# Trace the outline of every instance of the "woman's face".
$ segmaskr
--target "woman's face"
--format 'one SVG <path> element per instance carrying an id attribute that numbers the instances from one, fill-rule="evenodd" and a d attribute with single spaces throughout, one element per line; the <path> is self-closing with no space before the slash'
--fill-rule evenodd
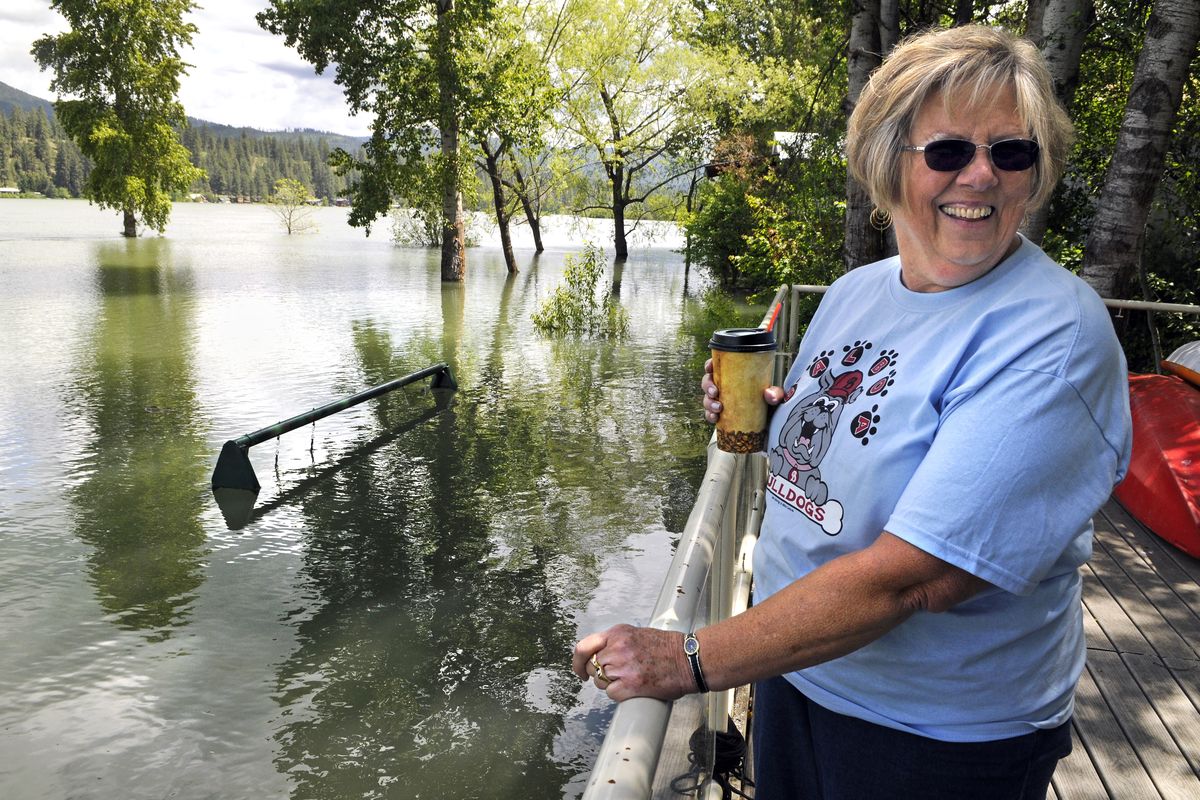
<path id="1" fill-rule="evenodd" d="M 956 172 L 937 172 L 926 166 L 923 153 L 906 151 L 898 156 L 906 161 L 901 168 L 902 207 L 890 211 L 895 227 L 904 285 L 911 290 L 922 292 L 942 291 L 969 283 L 987 273 L 1018 246 L 1017 232 L 1033 188 L 1035 167 L 1021 172 L 999 170 L 992 164 L 989 151 L 980 148 L 967 166 Z M 921 146 L 937 139 L 956 138 L 982 144 L 1031 136 L 1017 112 L 1014 91 L 1008 87 L 970 108 L 936 93 L 927 98 L 913 124 L 909 144 Z"/>

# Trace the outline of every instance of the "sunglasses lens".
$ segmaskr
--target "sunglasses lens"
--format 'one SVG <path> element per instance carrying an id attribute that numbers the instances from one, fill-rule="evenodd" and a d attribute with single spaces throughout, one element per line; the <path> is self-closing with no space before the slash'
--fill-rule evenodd
<path id="1" fill-rule="evenodd" d="M 995 143 L 991 148 L 991 154 L 993 162 L 998 168 L 1008 171 L 1020 171 L 1027 170 L 1035 164 L 1039 150 L 1039 146 L 1037 142 L 1025 139 L 1013 139 Z"/>
<path id="2" fill-rule="evenodd" d="M 945 139 L 931 142 L 924 146 L 925 161 L 930 170 L 952 172 L 965 168 L 974 158 L 977 146 L 970 141 L 957 139 Z M 992 162 L 997 168 L 1007 171 L 1023 171 L 1029 169 L 1036 163 L 1039 151 L 1038 142 L 1027 139 L 1011 139 L 997 142 L 990 147 Z"/>
<path id="3" fill-rule="evenodd" d="M 937 171 L 957 171 L 969 164 L 975 153 L 976 147 L 972 142 L 955 139 L 935 140 L 925 145 L 924 150 L 925 162 L 930 169 Z"/>

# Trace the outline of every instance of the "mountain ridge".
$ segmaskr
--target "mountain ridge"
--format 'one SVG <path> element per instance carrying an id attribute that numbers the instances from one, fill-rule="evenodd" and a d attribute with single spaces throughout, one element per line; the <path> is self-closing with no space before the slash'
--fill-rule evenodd
<path id="1" fill-rule="evenodd" d="M 353 153 L 368 138 L 306 128 L 272 131 L 245 126 L 236 126 L 219 123 L 188 116 L 188 124 L 193 127 L 205 127 L 220 137 L 236 138 L 244 135 L 250 138 L 260 138 L 273 137 L 284 139 L 323 139 L 333 147 L 340 147 Z M 54 114 L 53 102 L 28 93 L 0 81 L 0 113 L 11 115 L 14 108 L 19 108 L 25 112 L 43 109 L 49 116 Z"/>

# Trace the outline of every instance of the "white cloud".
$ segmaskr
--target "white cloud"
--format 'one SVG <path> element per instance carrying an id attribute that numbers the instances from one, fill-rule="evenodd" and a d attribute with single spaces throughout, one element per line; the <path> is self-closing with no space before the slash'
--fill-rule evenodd
<path id="1" fill-rule="evenodd" d="M 180 98 L 189 116 L 227 125 L 249 126 L 266 130 L 309 128 L 351 135 L 368 135 L 370 121 L 365 115 L 351 116 L 340 88 L 334 84 L 332 68 L 320 76 L 279 38 L 259 28 L 254 15 L 268 5 L 267 0 L 201 0 L 201 5 L 188 17 L 198 28 L 192 47 L 181 54 L 191 68 L 181 81 Z M 40 72 L 29 51 L 34 41 L 43 34 L 65 30 L 65 21 L 48 7 L 46 0 L 4 0 L 0 15 L 0 81 L 37 96 L 52 100 L 49 72 Z"/>

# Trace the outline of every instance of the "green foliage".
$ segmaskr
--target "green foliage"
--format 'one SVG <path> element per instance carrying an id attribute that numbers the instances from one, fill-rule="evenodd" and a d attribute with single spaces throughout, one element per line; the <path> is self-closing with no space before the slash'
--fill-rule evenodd
<path id="1" fill-rule="evenodd" d="M 272 205 L 272 209 L 289 235 L 294 233 L 314 231 L 316 226 L 310 219 L 310 206 L 316 199 L 307 186 L 299 180 L 288 178 L 281 178 L 275 182 L 274 191 L 269 200 Z"/>
<path id="2" fill-rule="evenodd" d="M 707 341 L 713 331 L 728 328 L 757 327 L 765 312 L 764 307 L 740 304 L 730 295 L 713 287 L 704 291 L 698 303 L 690 303 L 685 306 L 685 313 L 681 328 L 682 332 L 697 339 Z"/>
<path id="3" fill-rule="evenodd" d="M 41 68 L 54 70 L 51 90 L 74 99 L 61 99 L 54 103 L 58 119 L 93 164 L 82 193 L 98 205 L 123 211 L 128 221 L 134 213 L 145 225 L 162 232 L 169 216 L 171 192 L 184 190 L 203 173 L 192 165 L 175 129 L 186 122 L 183 109 L 176 99 L 185 65 L 178 52 L 189 43 L 196 27 L 182 18 L 196 7 L 192 0 L 53 0 L 50 6 L 66 18 L 70 29 L 61 34 L 44 36 L 36 41 L 32 51 Z"/>
<path id="4" fill-rule="evenodd" d="M 745 248 L 745 239 L 753 233 L 754 221 L 746 182 L 731 174 L 724 174 L 712 181 L 702 185 L 697 209 L 685 221 L 684 226 L 688 236 L 688 251 L 691 258 L 706 267 L 722 286 L 732 287 L 739 283 L 738 259 Z"/>
<path id="5" fill-rule="evenodd" d="M 426 165 L 423 157 L 428 151 L 441 148 L 445 159 L 440 164 L 443 189 L 454 181 L 462 189 L 463 166 L 453 137 L 470 135 L 468 110 L 481 107 L 480 91 L 488 91 L 482 61 L 475 56 L 492 32 L 495 0 L 383 0 L 371 3 L 349 0 L 271 0 L 270 6 L 256 16 L 261 27 L 280 36 L 320 73 L 334 64 L 350 110 L 372 116 L 372 135 L 359 154 L 336 150 L 332 160 L 338 174 L 349 178 L 353 204 L 349 222 L 369 228 L 373 221 L 388 214 L 395 200 Z"/>
<path id="6" fill-rule="evenodd" d="M 408 177 L 395 201 L 396 205 L 390 211 L 392 241 L 399 246 L 438 248 L 442 245 L 443 229 L 446 221 L 443 206 L 442 186 L 444 162 L 440 154 L 430 154 L 418 164 L 407 168 Z M 464 179 L 459 182 L 464 188 L 463 201 L 465 208 L 473 205 L 477 198 L 478 183 Z M 464 220 L 468 247 L 472 246 L 475 238 L 471 234 L 470 219 L 468 215 Z M 465 160 L 460 163 L 460 168 L 470 169 Z"/>
<path id="7" fill-rule="evenodd" d="M 743 134 L 741 143 L 717 150 L 729 165 L 725 173 L 702 188 L 700 208 L 686 222 L 692 256 L 707 267 L 723 288 L 759 293 L 773 292 L 781 283 L 827 283 L 843 272 L 840 251 L 843 233 L 844 204 L 839 199 L 844 182 L 844 167 L 837 149 L 819 136 L 782 152 L 787 158 L 768 158 L 747 145 Z"/>
<path id="8" fill-rule="evenodd" d="M 603 252 L 594 245 L 589 245 L 579 257 L 567 256 L 564 273 L 565 285 L 560 285 L 532 316 L 532 321 L 539 331 L 547 335 L 589 337 L 608 339 L 622 339 L 628 332 L 628 313 L 618 305 L 607 285 L 603 285 L 605 266 Z"/>

